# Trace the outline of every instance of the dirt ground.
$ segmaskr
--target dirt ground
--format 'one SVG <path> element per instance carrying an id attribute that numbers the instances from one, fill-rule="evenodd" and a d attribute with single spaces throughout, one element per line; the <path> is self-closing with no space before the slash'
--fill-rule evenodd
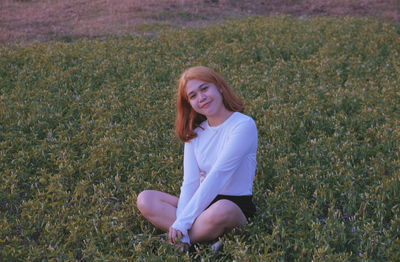
<path id="1" fill-rule="evenodd" d="M 384 21 L 400 23 L 400 0 L 90 0 L 89 0 L 0 0 L 0 44 L 6 45 L 17 44 L 29 44 L 35 42 L 60 41 L 71 41 L 83 37 L 94 39 L 146 31 L 165 26 L 182 27 L 199 27 L 211 24 L 220 23 L 227 19 L 251 16 L 264 16 L 280 14 L 287 14 L 297 17 L 332 16 L 349 16 L 374 17 Z"/>

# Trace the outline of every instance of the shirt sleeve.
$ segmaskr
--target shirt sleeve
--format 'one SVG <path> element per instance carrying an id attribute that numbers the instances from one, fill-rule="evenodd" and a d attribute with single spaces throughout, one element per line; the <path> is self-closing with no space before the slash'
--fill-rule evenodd
<path id="1" fill-rule="evenodd" d="M 193 222 L 225 186 L 238 168 L 245 157 L 250 153 L 257 148 L 257 131 L 256 126 L 253 120 L 250 119 L 246 121 L 242 121 L 232 129 L 227 142 L 221 151 L 213 166 L 205 179 L 201 184 L 198 189 L 182 211 L 178 215 L 176 220 L 173 224 L 172 227 L 182 232 L 185 237 L 181 240 L 189 243 L 188 231 L 192 226 Z"/>
<path id="2" fill-rule="evenodd" d="M 176 216 L 179 217 L 186 206 L 199 186 L 200 184 L 200 172 L 194 153 L 193 142 L 186 142 L 184 146 L 184 176 L 177 207 Z"/>
<path id="3" fill-rule="evenodd" d="M 200 171 L 195 157 L 194 150 L 193 142 L 186 142 L 184 146 L 184 176 L 179 199 L 176 213 L 176 217 L 180 217 L 184 209 L 198 188 L 200 184 Z M 190 244 L 190 240 L 187 231 L 180 241 L 185 242 Z"/>

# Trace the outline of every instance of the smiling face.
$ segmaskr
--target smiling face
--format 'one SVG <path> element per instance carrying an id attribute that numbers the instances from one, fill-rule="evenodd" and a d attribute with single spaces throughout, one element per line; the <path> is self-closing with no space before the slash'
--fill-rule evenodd
<path id="1" fill-rule="evenodd" d="M 215 84 L 206 82 L 199 80 L 188 80 L 186 87 L 186 92 L 189 102 L 192 107 L 196 112 L 205 116 L 209 119 L 219 115 L 227 111 L 223 103 L 223 99 L 222 95 L 218 89 Z"/>
<path id="2" fill-rule="evenodd" d="M 175 132 L 181 141 L 187 142 L 198 136 L 194 130 L 202 124 L 204 120 L 208 121 L 209 126 L 217 126 L 221 124 L 235 112 L 243 112 L 244 106 L 240 98 L 236 95 L 232 89 L 221 76 L 208 67 L 202 66 L 195 66 L 187 69 L 183 72 L 179 79 L 177 97 L 177 113 L 175 123 Z"/>

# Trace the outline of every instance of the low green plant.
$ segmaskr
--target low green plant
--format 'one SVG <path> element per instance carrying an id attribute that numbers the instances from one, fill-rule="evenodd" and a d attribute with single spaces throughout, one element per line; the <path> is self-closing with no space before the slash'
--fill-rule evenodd
<path id="1" fill-rule="evenodd" d="M 239 261 L 292 260 L 339 261 L 392 261 L 398 259 L 400 242 L 400 160 L 399 156 L 400 118 L 400 26 L 367 19 L 355 19 L 270 17 L 231 21 L 221 25 L 198 29 L 179 30 L 165 29 L 154 38 L 129 36 L 103 41 L 82 40 L 69 43 L 34 44 L 26 47 L 0 47 L 0 261 L 76 260 L 87 261 L 149 261 L 234 260 Z M 150 236 L 160 233 L 139 214 L 135 203 L 138 193 L 145 189 L 155 189 L 178 195 L 182 178 L 183 145 L 174 137 L 176 79 L 185 68 L 196 65 L 207 65 L 221 73 L 245 101 L 247 114 L 256 120 L 259 135 L 258 166 L 254 187 L 254 196 L 258 209 L 257 214 L 241 233 L 231 233 L 222 237 L 224 249 L 214 256 L 208 245 L 200 245 L 197 251 L 176 255 L 168 244 Z"/>

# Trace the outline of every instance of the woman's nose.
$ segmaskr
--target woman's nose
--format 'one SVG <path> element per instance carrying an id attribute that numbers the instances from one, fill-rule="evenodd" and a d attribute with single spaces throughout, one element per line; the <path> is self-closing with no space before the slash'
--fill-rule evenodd
<path id="1" fill-rule="evenodd" d="M 200 92 L 199 97 L 200 102 L 204 100 L 206 97 L 202 92 L 201 94 Z"/>

